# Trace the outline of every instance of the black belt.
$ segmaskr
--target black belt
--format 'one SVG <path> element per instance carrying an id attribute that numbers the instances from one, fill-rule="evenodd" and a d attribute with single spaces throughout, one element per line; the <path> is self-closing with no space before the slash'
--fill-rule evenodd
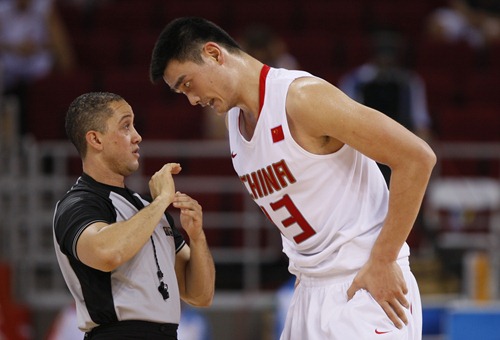
<path id="1" fill-rule="evenodd" d="M 177 331 L 178 325 L 169 323 L 159 323 L 137 320 L 126 320 L 98 326 L 86 333 L 84 339 L 97 339 L 95 340 L 103 339 L 146 339 L 177 340 Z"/>

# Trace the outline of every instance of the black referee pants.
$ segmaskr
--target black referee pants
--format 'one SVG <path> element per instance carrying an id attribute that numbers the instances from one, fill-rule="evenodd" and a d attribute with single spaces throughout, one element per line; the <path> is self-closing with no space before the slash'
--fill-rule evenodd
<path id="1" fill-rule="evenodd" d="M 126 320 L 96 327 L 92 331 L 85 333 L 84 340 L 135 340 L 139 339 L 144 340 L 177 340 L 177 331 L 178 325 L 166 323 L 163 324 L 137 320 Z"/>

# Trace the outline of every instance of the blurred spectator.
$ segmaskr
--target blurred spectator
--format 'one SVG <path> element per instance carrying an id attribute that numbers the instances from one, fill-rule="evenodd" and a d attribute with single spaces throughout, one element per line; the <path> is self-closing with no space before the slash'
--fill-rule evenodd
<path id="1" fill-rule="evenodd" d="M 6 340 L 6 337 L 3 333 L 2 329 L 3 329 L 4 320 L 2 306 L 0 303 L 0 340 Z"/>
<path id="2" fill-rule="evenodd" d="M 428 111 L 425 84 L 421 77 L 407 68 L 402 61 L 405 51 L 405 41 L 400 34 L 389 31 L 382 31 L 374 34 L 372 38 L 372 55 L 367 62 L 342 76 L 339 82 L 339 88 L 353 99 L 368 106 L 378 110 L 394 119 L 429 143 L 431 135 L 430 131 L 431 121 Z M 390 171 L 386 166 L 379 165 L 388 184 L 389 183 Z"/>
<path id="3" fill-rule="evenodd" d="M 46 340 L 80 340 L 84 338 L 85 333 L 78 329 L 77 322 L 77 317 L 75 304 L 72 303 L 65 307 L 59 312 L 49 330 Z"/>
<path id="4" fill-rule="evenodd" d="M 75 65 L 74 51 L 70 45 L 65 29 L 52 0 L 5 0 L 0 3 L 0 63 L 3 94 L 17 96 L 20 101 L 21 116 L 25 113 L 26 87 L 32 82 L 47 75 L 53 71 L 66 71 L 72 69 Z M 21 117 L 21 133 L 25 132 L 23 117 Z"/>
<path id="5" fill-rule="evenodd" d="M 278 290 L 276 294 L 275 324 L 274 335 L 276 340 L 280 339 L 280 337 L 284 327 L 287 314 L 293 295 L 295 287 L 296 280 L 296 276 L 291 276 Z"/>
<path id="6" fill-rule="evenodd" d="M 488 0 L 449 0 L 449 5 L 445 7 L 439 7 L 432 12 L 427 19 L 426 26 L 426 30 L 427 36 L 433 40 L 452 43 L 464 41 L 473 47 L 480 48 L 490 43 L 500 41 L 500 2 Z"/>
<path id="7" fill-rule="evenodd" d="M 288 51 L 288 48 L 284 40 L 268 27 L 262 24 L 257 23 L 247 27 L 244 31 L 240 43 L 243 50 L 265 64 L 272 67 L 290 69 L 300 69 L 299 63 L 295 57 Z"/>
<path id="8" fill-rule="evenodd" d="M 207 318 L 193 307 L 183 302 L 181 304 L 181 320 L 179 324 L 178 333 L 178 340 L 211 340 L 211 328 Z"/>

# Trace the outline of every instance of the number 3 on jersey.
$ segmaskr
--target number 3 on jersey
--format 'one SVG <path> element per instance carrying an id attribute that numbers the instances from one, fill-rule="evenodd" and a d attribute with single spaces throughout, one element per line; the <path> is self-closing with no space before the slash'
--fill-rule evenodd
<path id="1" fill-rule="evenodd" d="M 277 201 L 269 204 L 273 212 L 285 207 L 291 216 L 281 221 L 282 225 L 287 228 L 296 223 L 301 228 L 302 232 L 294 236 L 293 238 L 296 243 L 299 244 L 316 234 L 316 232 L 310 225 L 301 213 L 288 195 L 284 195 L 281 199 Z M 265 214 L 270 220 L 274 222 L 264 207 L 261 206 L 261 208 Z"/>

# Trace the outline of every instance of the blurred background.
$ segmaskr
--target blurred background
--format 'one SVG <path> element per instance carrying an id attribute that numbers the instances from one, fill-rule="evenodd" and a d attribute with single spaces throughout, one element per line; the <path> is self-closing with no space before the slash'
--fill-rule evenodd
<path id="1" fill-rule="evenodd" d="M 110 91 L 121 95 L 131 104 L 137 117 L 137 129 L 143 137 L 140 171 L 129 179 L 128 186 L 140 192 L 146 191 L 148 178 L 165 162 L 180 162 L 184 170 L 176 179 L 176 187 L 198 199 L 204 208 L 205 228 L 217 268 L 216 295 L 213 306 L 202 310 L 183 307 L 184 328 L 179 339 L 277 339 L 289 296 L 289 276 L 279 234 L 250 199 L 233 172 L 222 118 L 203 108 L 190 106 L 185 97 L 173 94 L 166 86 L 150 84 L 148 77 L 149 60 L 155 40 L 166 23 L 175 17 L 196 15 L 211 19 L 235 37 L 246 51 L 271 66 L 306 70 L 333 83 L 352 97 L 393 117 L 430 143 L 439 158 L 418 219 L 408 241 L 412 250 L 410 261 L 421 290 L 424 308 L 424 339 L 500 339 L 500 169 L 500 3 L 495 0 L 431 0 L 409 1 L 387 0 L 242 0 L 0 0 L 0 267 L 0 340 L 57 339 L 81 339 L 81 335 L 62 335 L 65 329 L 75 329 L 72 300 L 60 273 L 53 250 L 52 217 L 54 205 L 80 174 L 81 163 L 64 133 L 64 113 L 72 100 L 86 91 Z"/>

